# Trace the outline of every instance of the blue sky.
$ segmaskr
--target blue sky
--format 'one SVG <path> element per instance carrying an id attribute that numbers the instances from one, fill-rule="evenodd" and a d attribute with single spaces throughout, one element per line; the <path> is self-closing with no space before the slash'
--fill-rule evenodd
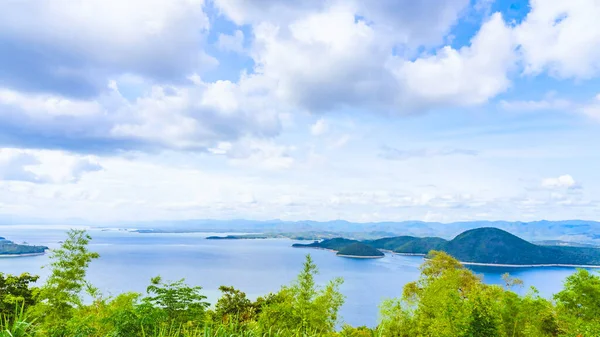
<path id="1" fill-rule="evenodd" d="M 98 221 L 206 218 L 289 219 L 372 221 L 406 220 L 449 221 L 476 220 L 600 219 L 600 150 L 600 3 L 596 0 L 470 0 L 325 0 L 286 1 L 278 0 L 90 0 L 83 2 L 22 0 L 0 4 L 0 215 L 49 218 L 81 218 Z"/>

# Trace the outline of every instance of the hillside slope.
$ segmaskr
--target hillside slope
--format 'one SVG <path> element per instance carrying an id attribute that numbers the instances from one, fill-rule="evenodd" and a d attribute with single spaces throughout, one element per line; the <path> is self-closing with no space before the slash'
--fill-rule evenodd
<path id="1" fill-rule="evenodd" d="M 447 243 L 442 250 L 448 253 L 463 262 L 524 265 L 535 264 L 558 264 L 593 265 L 600 264 L 600 249 L 575 247 L 538 246 L 505 231 L 496 228 L 484 227 L 463 232 Z"/>
<path id="2" fill-rule="evenodd" d="M 344 247 L 340 249 L 337 253 L 338 256 L 355 257 L 363 258 L 367 257 L 372 258 L 383 257 L 384 253 L 373 247 L 363 243 L 359 242 L 355 242 Z"/>

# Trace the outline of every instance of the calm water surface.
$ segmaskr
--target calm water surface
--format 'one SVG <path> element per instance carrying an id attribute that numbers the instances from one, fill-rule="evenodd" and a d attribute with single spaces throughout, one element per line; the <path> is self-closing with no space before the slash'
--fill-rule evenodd
<path id="1" fill-rule="evenodd" d="M 115 294 L 126 291 L 144 292 L 150 278 L 159 275 L 168 280 L 186 279 L 187 283 L 202 286 L 212 304 L 219 296 L 218 286 L 230 285 L 240 289 L 252 298 L 274 291 L 293 280 L 301 268 L 305 255 L 310 252 L 320 271 L 317 281 L 322 284 L 335 277 L 344 277 L 344 283 L 341 289 L 346 297 L 346 303 L 341 309 L 342 321 L 356 326 L 361 325 L 374 326 L 377 321 L 378 305 L 384 298 L 399 297 L 405 283 L 417 280 L 422 257 L 388 255 L 384 258 L 371 260 L 341 258 L 328 251 L 291 248 L 292 240 L 282 239 L 256 240 L 205 240 L 206 234 L 143 234 L 123 232 L 89 231 L 93 238 L 90 249 L 101 254 L 101 258 L 93 262 L 89 271 L 89 280 L 106 294 Z M 523 280 L 526 287 L 535 286 L 541 294 L 548 297 L 561 289 L 563 280 L 576 270 L 571 268 L 523 268 L 479 267 L 470 268 L 482 275 L 485 283 L 502 284 L 501 275 L 506 272 Z M 65 229 L 47 229 L 43 227 L 0 226 L 0 235 L 12 241 L 56 247 L 65 237 Z M 45 277 L 49 270 L 40 268 L 48 262 L 48 255 L 18 258 L 0 258 L 0 273 L 14 273 L 28 272 Z"/>

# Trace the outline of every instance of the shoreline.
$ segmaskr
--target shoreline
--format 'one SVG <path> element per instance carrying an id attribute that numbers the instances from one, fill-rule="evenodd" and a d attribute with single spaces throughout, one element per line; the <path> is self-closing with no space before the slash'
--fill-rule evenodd
<path id="1" fill-rule="evenodd" d="M 463 261 L 459 261 L 462 265 L 471 266 L 480 266 L 497 267 L 520 268 L 533 268 L 550 267 L 573 268 L 590 268 L 599 269 L 600 265 L 591 265 L 569 264 L 509 264 L 489 263 L 467 262 Z M 408 256 L 420 256 L 427 260 L 427 254 L 410 253 L 401 253 L 395 252 L 388 250 L 383 250 L 379 249 L 383 252 L 388 253 L 393 255 Z"/>
<path id="2" fill-rule="evenodd" d="M 428 254 L 414 253 L 403 253 L 395 252 L 390 250 L 378 249 L 381 251 L 385 253 L 394 254 L 392 255 L 410 256 L 420 256 L 424 257 Z"/>
<path id="3" fill-rule="evenodd" d="M 340 254 L 336 254 L 336 256 L 341 257 L 347 258 L 364 259 L 375 259 L 384 258 L 384 256 L 362 256 L 350 255 Z"/>
<path id="4" fill-rule="evenodd" d="M 464 265 L 483 266 L 500 267 L 523 268 L 549 267 L 554 267 L 577 268 L 600 268 L 600 265 L 589 265 L 567 264 L 528 264 L 524 265 L 508 264 L 483 263 L 472 262 L 468 262 L 458 261 Z"/>
<path id="5" fill-rule="evenodd" d="M 489 263 L 467 262 L 463 261 L 459 261 L 462 265 L 471 266 L 505 267 L 512 268 L 528 268 L 551 267 L 574 268 L 589 268 L 600 269 L 600 265 L 590 265 L 568 264 L 507 264 Z M 422 257 L 426 260 L 429 260 L 426 258 L 427 254 L 410 253 L 406 253 L 392 252 L 394 251 L 380 249 L 380 251 L 393 255 L 408 256 L 418 256 Z M 330 249 L 318 247 L 306 247 L 296 246 L 295 248 L 307 248 L 316 249 L 334 252 L 338 252 L 337 251 Z M 339 255 L 335 254 L 340 257 L 361 258 L 382 258 L 385 256 L 375 257 L 367 257 L 349 256 Z"/>
<path id="6" fill-rule="evenodd" d="M 17 254 L 0 254 L 0 258 L 15 258 L 24 257 L 39 256 L 47 254 L 45 253 L 47 252 L 42 252 L 40 253 L 35 253 Z"/>
<path id="7" fill-rule="evenodd" d="M 305 248 L 311 249 L 322 250 L 326 251 L 335 252 L 337 253 L 338 251 L 331 249 L 324 248 L 320 247 L 316 247 L 298 246 L 292 246 L 292 248 L 302 248 L 307 249 Z"/>

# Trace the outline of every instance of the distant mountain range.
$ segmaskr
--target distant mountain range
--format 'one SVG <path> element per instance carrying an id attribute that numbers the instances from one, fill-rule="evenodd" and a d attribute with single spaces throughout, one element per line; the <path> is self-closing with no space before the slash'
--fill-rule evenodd
<path id="1" fill-rule="evenodd" d="M 305 234 L 307 238 L 314 237 L 342 237 L 362 239 L 401 235 L 424 237 L 430 236 L 450 239 L 467 230 L 484 227 L 492 227 L 501 229 L 512 233 L 530 241 L 562 241 L 567 245 L 591 244 L 600 246 L 600 222 L 583 220 L 541 221 L 524 222 L 518 221 L 472 221 L 445 223 L 416 221 L 386 222 L 375 222 L 361 223 L 338 220 L 321 222 L 309 220 L 297 221 L 288 221 L 276 219 L 263 221 L 238 219 L 231 220 L 196 219 L 192 220 L 96 223 L 79 219 L 49 220 L 30 218 L 22 218 L 0 214 L 0 225 L 5 224 L 83 225 L 101 228 L 121 228 L 134 229 L 150 232 L 214 232 L 278 234 L 284 233 Z"/>
<path id="2" fill-rule="evenodd" d="M 439 250 L 444 251 L 463 262 L 471 263 L 515 265 L 600 265 L 600 248 L 565 246 L 548 246 L 536 245 L 498 228 L 485 227 L 465 231 L 449 241 L 438 237 L 420 237 L 403 236 L 361 241 L 342 238 L 328 239 L 307 244 L 294 244 L 293 247 L 299 247 L 329 249 L 342 252 L 357 245 L 368 246 L 377 249 L 391 251 L 397 253 L 426 255 L 432 250 Z"/>
<path id="3" fill-rule="evenodd" d="M 132 223 L 122 223 L 117 225 L 126 228 L 135 228 L 152 232 L 215 232 L 264 233 L 274 234 L 281 233 L 308 233 L 317 234 L 321 237 L 371 238 L 398 235 L 405 235 L 421 237 L 440 237 L 446 239 L 450 239 L 467 230 L 484 227 L 493 227 L 507 231 L 531 241 L 558 240 L 571 243 L 600 244 L 600 222 L 579 220 L 518 222 L 500 221 L 476 221 L 445 223 L 415 221 L 358 223 L 339 220 L 323 222 L 311 221 L 292 221 L 274 220 L 264 221 L 242 220 L 187 220 L 185 221 L 163 221 Z"/>

